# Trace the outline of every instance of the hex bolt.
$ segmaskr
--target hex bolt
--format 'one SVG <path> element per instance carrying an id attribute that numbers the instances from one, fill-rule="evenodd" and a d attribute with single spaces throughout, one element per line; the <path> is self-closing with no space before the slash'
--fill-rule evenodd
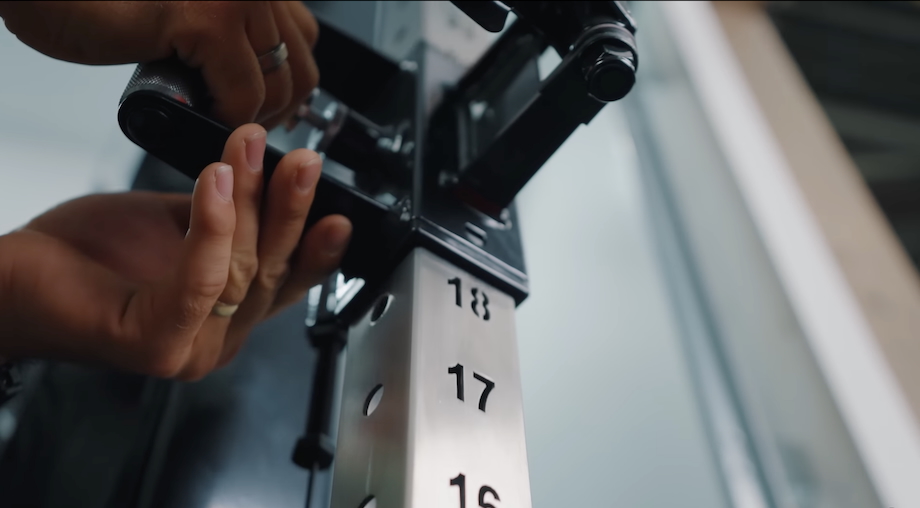
<path id="1" fill-rule="evenodd" d="M 585 53 L 586 58 L 583 70 L 589 94 L 596 99 L 603 102 L 612 102 L 623 98 L 631 89 L 635 82 L 636 67 L 633 53 L 627 49 L 618 47 L 620 45 L 608 40 L 599 42 L 588 48 Z"/>

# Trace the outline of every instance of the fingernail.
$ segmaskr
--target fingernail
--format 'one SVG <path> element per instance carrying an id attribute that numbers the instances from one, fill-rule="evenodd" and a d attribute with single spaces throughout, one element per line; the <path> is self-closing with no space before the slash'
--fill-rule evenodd
<path id="1" fill-rule="evenodd" d="M 232 167 L 228 165 L 222 165 L 216 169 L 216 186 L 218 193 L 224 200 L 229 201 L 231 200 L 233 191 L 233 174 Z"/>
<path id="2" fill-rule="evenodd" d="M 308 162 L 302 164 L 298 169 L 296 177 L 296 184 L 302 192 L 308 192 L 315 185 L 318 175 L 321 170 L 321 158 L 315 158 Z"/>
<path id="3" fill-rule="evenodd" d="M 260 131 L 251 135 L 245 139 L 245 146 L 247 161 L 251 170 L 257 172 L 262 170 L 264 154 L 266 146 L 266 134 L 264 131 Z"/>
<path id="4" fill-rule="evenodd" d="M 351 236 L 351 228 L 339 227 L 337 228 L 330 228 L 325 240 L 325 253 L 330 257 L 339 255 L 349 244 Z"/>

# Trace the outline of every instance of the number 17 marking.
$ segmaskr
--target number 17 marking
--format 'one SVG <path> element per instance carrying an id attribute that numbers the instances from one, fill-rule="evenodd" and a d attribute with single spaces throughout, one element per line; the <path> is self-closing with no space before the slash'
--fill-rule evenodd
<path id="1" fill-rule="evenodd" d="M 485 412 L 487 402 L 489 395 L 495 386 L 495 383 L 484 376 L 474 372 L 473 377 L 485 385 L 480 397 L 478 407 L 481 411 Z M 448 374 L 456 376 L 456 395 L 459 400 L 464 401 L 464 366 L 458 363 L 454 366 L 448 368 Z"/>

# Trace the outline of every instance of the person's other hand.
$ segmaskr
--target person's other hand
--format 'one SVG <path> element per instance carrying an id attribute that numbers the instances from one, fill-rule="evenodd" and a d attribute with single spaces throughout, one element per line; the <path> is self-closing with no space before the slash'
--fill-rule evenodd
<path id="1" fill-rule="evenodd" d="M 0 14 L 9 30 L 27 45 L 53 58 L 82 64 L 118 64 L 151 62 L 176 55 L 191 68 L 200 69 L 215 100 L 215 116 L 233 128 L 255 120 L 270 129 L 290 117 L 318 83 L 319 75 L 312 54 L 318 35 L 318 23 L 301 1 L 254 2 L 250 1 L 71 1 L 36 2 L 0 1 Z M 276 48 L 283 41 L 286 45 L 290 56 L 280 67 L 263 75 L 257 58 Z"/>
<path id="2" fill-rule="evenodd" d="M 64 204 L 40 216 L 23 229 L 0 238 L 0 355 L 13 358 L 40 357 L 106 364 L 141 373 L 193 380 L 230 361 L 256 324 L 298 300 L 337 267 L 351 235 L 351 224 L 344 216 L 326 216 L 302 235 L 322 165 L 317 153 L 302 149 L 287 154 L 276 168 L 262 204 L 262 161 L 266 138 L 264 129 L 251 123 L 236 130 L 226 144 L 221 163 L 211 164 L 200 174 L 192 196 L 135 192 L 84 197 Z M 221 317 L 211 311 L 217 303 L 240 306 L 232 317 Z"/>

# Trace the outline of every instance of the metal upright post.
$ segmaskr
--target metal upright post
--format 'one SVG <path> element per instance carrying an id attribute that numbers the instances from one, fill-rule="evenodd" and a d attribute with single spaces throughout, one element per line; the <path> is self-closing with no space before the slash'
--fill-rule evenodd
<path id="1" fill-rule="evenodd" d="M 333 480 L 331 508 L 410 507 L 530 508 L 531 503 L 523 421 L 522 396 L 516 340 L 513 299 L 426 250 L 418 248 L 411 252 L 391 277 L 373 308 L 353 325 L 350 333 Z"/>

